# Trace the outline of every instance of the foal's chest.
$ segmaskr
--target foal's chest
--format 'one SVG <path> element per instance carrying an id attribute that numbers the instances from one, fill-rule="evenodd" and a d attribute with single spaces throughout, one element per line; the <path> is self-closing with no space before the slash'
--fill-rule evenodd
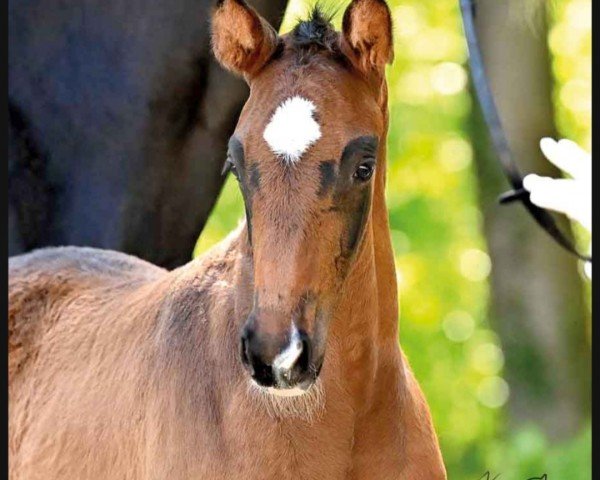
<path id="1" fill-rule="evenodd" d="M 165 449 L 150 461 L 156 465 L 156 475 L 150 475 L 151 478 L 229 480 L 233 479 L 254 480 L 337 480 L 347 479 L 352 464 L 353 426 L 350 421 L 325 412 L 316 420 L 309 421 L 299 418 L 276 419 L 265 412 L 248 410 L 254 415 L 224 415 L 220 424 L 197 430 L 197 434 L 178 432 L 173 441 L 186 443 L 177 447 L 168 448 L 175 456 L 164 457 Z M 188 452 L 184 457 L 180 452 Z"/>

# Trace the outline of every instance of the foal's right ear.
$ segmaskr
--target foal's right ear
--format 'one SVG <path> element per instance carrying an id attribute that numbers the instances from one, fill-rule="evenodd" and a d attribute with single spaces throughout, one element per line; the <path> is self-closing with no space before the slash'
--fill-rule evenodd
<path id="1" fill-rule="evenodd" d="M 274 28 L 243 0 L 218 0 L 212 18 L 212 44 L 214 53 L 218 61 L 226 68 L 245 77 L 247 81 L 262 68 L 274 52 L 278 42 L 278 36 Z"/>

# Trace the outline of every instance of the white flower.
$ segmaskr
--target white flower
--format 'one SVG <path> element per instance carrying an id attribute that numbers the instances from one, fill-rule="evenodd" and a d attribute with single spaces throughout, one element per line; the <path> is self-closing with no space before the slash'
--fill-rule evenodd
<path id="1" fill-rule="evenodd" d="M 523 183 L 524 188 L 530 192 L 531 202 L 540 207 L 558 211 L 577 221 L 590 232 L 592 220 L 591 211 L 592 196 L 591 173 L 591 156 L 572 141 L 563 138 L 558 142 L 550 138 L 543 138 L 540 142 L 540 148 L 548 160 L 572 177 L 557 179 L 530 174 L 525 177 Z"/>

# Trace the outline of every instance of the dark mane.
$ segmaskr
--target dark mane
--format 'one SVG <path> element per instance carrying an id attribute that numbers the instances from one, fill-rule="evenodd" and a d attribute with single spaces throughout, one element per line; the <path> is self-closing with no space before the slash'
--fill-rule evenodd
<path id="1" fill-rule="evenodd" d="M 337 57 L 343 57 L 339 47 L 338 34 L 332 24 L 332 20 L 338 11 L 326 8 L 317 3 L 311 10 L 307 19 L 299 21 L 290 33 L 291 47 L 298 52 L 300 58 L 305 58 L 308 56 L 322 51 L 330 53 Z"/>

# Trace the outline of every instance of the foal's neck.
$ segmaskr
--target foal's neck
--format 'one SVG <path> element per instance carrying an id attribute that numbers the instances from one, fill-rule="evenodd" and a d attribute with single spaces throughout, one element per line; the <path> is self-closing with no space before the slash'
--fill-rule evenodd
<path id="1" fill-rule="evenodd" d="M 365 406 L 369 404 L 369 400 L 378 394 L 376 384 L 385 374 L 380 366 L 387 364 L 401 364 L 402 360 L 398 343 L 398 300 L 394 258 L 391 243 L 387 209 L 385 199 L 385 184 L 386 150 L 384 137 L 381 142 L 378 158 L 378 170 L 374 185 L 372 209 L 363 241 L 346 280 L 340 302 L 333 317 L 330 329 L 330 336 L 340 350 L 342 368 L 347 369 L 344 377 L 349 379 L 349 388 L 355 398 Z M 385 383 L 389 385 L 389 378 Z"/>

